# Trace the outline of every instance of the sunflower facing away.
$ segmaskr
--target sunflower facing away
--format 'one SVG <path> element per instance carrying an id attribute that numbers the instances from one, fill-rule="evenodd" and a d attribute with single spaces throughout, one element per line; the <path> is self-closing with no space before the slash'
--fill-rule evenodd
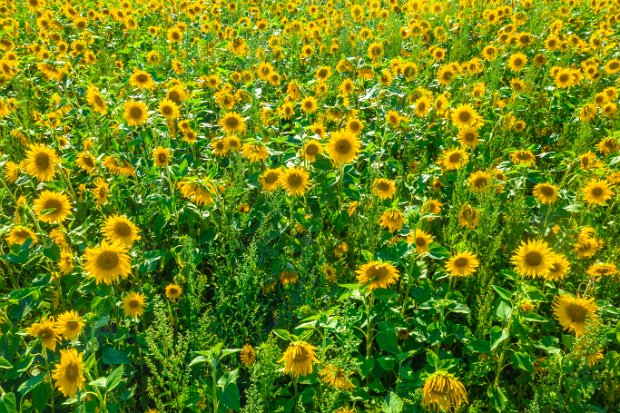
<path id="1" fill-rule="evenodd" d="M 112 215 L 106 219 L 103 225 L 102 231 L 105 236 L 110 242 L 115 243 L 115 242 L 126 246 L 131 246 L 136 241 L 141 239 L 139 233 L 140 231 L 136 225 L 131 222 L 127 217 L 118 215 Z"/>
<path id="2" fill-rule="evenodd" d="M 83 389 L 85 382 L 83 375 L 83 354 L 78 352 L 76 349 L 69 349 L 67 350 L 60 350 L 61 359 L 60 363 L 56 364 L 55 368 L 52 375 L 56 386 L 63 395 L 67 397 L 71 397 L 75 395 L 79 389 Z"/>
<path id="3" fill-rule="evenodd" d="M 578 336 L 583 334 L 586 324 L 589 319 L 594 320 L 596 316 L 597 307 L 593 298 L 589 298 L 573 297 L 567 294 L 563 294 L 555 297 L 553 305 L 553 311 L 555 316 L 558 320 L 564 330 L 573 331 Z"/>
<path id="4" fill-rule="evenodd" d="M 42 343 L 43 349 L 48 349 L 55 352 L 57 342 L 59 341 L 60 332 L 57 327 L 57 325 L 53 317 L 48 318 L 50 319 L 33 324 L 25 330 L 27 333 L 40 339 Z"/>
<path id="5" fill-rule="evenodd" d="M 318 362 L 316 355 L 316 347 L 315 347 L 304 341 L 296 341 L 291 343 L 278 362 L 285 362 L 284 371 L 296 377 L 305 376 L 312 373 L 313 369 L 312 362 Z"/>
<path id="6" fill-rule="evenodd" d="M 44 182 L 52 180 L 55 174 L 55 168 L 58 163 L 59 165 L 60 160 L 54 149 L 48 147 L 40 144 L 31 144 L 26 154 L 26 167 L 25 169 L 28 174 L 35 177 L 40 181 Z"/>
<path id="7" fill-rule="evenodd" d="M 468 276 L 474 273 L 479 265 L 479 261 L 476 254 L 471 253 L 466 251 L 455 255 L 446 262 L 445 267 L 446 271 L 452 276 L 457 277 L 461 277 Z"/>
<path id="8" fill-rule="evenodd" d="M 294 167 L 283 170 L 281 174 L 279 180 L 280 184 L 286 191 L 290 195 L 295 196 L 299 196 L 304 195 L 310 185 L 309 180 L 309 176 L 308 172 L 304 169 L 300 167 Z"/>
<path id="9" fill-rule="evenodd" d="M 380 288 L 387 288 L 399 279 L 399 271 L 391 263 L 379 261 L 371 261 L 365 264 L 364 264 L 356 271 L 358 282 L 367 286 L 370 291 Z"/>
<path id="10" fill-rule="evenodd" d="M 240 353 L 240 359 L 243 364 L 247 367 L 248 367 L 252 366 L 255 362 L 256 360 L 256 356 L 255 352 L 253 348 L 250 344 L 245 344 L 241 352 Z"/>
<path id="11" fill-rule="evenodd" d="M 337 165 L 341 165 L 349 163 L 355 160 L 360 149 L 361 145 L 360 140 L 352 133 L 345 129 L 331 133 L 326 149 L 329 155 Z"/>
<path id="12" fill-rule="evenodd" d="M 423 398 L 422 402 L 424 406 L 435 410 L 440 409 L 443 411 L 449 411 L 458 409 L 460 405 L 467 402 L 467 392 L 463 383 L 448 372 L 440 370 L 432 374 L 425 380 L 423 388 Z"/>
<path id="13" fill-rule="evenodd" d="M 59 192 L 46 190 L 42 192 L 34 202 L 34 210 L 39 220 L 43 222 L 52 224 L 64 222 L 71 212 L 71 204 L 67 196 Z"/>
<path id="14" fill-rule="evenodd" d="M 127 317 L 131 317 L 135 319 L 144 314 L 145 303 L 146 301 L 146 297 L 143 293 L 130 292 L 123 298 L 122 303 L 123 308 L 124 312 Z"/>
<path id="15" fill-rule="evenodd" d="M 529 277 L 538 277 L 545 276 L 552 266 L 553 252 L 545 241 L 539 240 L 531 240 L 527 242 L 523 241 L 514 254 L 511 259 L 511 261 L 515 267 L 515 271 L 522 276 Z"/>
<path id="16" fill-rule="evenodd" d="M 104 283 L 109 285 L 118 282 L 120 277 L 127 277 L 131 270 L 131 265 L 130 258 L 126 253 L 125 247 L 115 243 L 108 243 L 105 239 L 100 246 L 92 248 L 87 248 L 84 255 L 84 268 L 90 277 L 94 277 L 97 283 Z"/>

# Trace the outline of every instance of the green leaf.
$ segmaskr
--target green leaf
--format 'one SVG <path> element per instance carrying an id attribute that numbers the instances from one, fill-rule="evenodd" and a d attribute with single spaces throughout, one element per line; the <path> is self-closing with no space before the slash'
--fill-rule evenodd
<path id="1" fill-rule="evenodd" d="M 190 367 L 197 364 L 208 362 L 210 362 L 210 357 L 204 356 L 205 355 L 200 355 L 196 357 L 189 363 L 189 367 Z"/>
<path id="2" fill-rule="evenodd" d="M 29 393 L 31 391 L 42 382 L 45 378 L 45 374 L 38 374 L 40 375 L 33 376 L 24 382 L 19 386 L 18 391 L 22 396 L 22 397 Z"/>
<path id="3" fill-rule="evenodd" d="M 3 394 L 0 398 L 0 413 L 17 413 L 17 409 L 15 396 L 13 392 Z"/>
<path id="4" fill-rule="evenodd" d="M 442 260 L 450 256 L 450 254 L 448 250 L 439 244 L 435 242 L 432 242 L 429 246 L 429 251 L 428 253 L 431 258 L 439 260 Z"/>
<path id="5" fill-rule="evenodd" d="M 4 357 L 0 356 L 0 369 L 10 369 L 13 367 L 11 363 L 7 360 Z"/>
<path id="6" fill-rule="evenodd" d="M 497 314 L 498 318 L 505 322 L 507 322 L 510 318 L 512 314 L 512 308 L 510 304 L 505 301 L 501 301 L 497 307 L 496 312 L 496 316 Z"/>
<path id="7" fill-rule="evenodd" d="M 122 379 L 124 370 L 124 368 L 121 364 L 120 366 L 113 370 L 107 378 L 107 390 L 110 391 L 117 387 L 120 383 Z"/>
<path id="8" fill-rule="evenodd" d="M 291 335 L 289 331 L 282 329 L 274 329 L 273 332 L 276 336 L 286 341 L 290 341 L 291 339 Z"/>
<path id="9" fill-rule="evenodd" d="M 487 395 L 490 399 L 496 411 L 501 412 L 505 411 L 506 406 L 508 405 L 509 401 L 506 395 L 502 389 L 498 386 L 492 386 L 487 389 Z"/>
<path id="10" fill-rule="evenodd" d="M 523 370 L 531 373 L 534 372 L 534 365 L 533 367 L 534 358 L 524 352 L 510 352 L 509 357 L 513 364 L 517 367 Z"/>
<path id="11" fill-rule="evenodd" d="M 391 353 L 396 354 L 399 350 L 397 340 L 393 332 L 389 331 L 382 331 L 377 335 L 376 340 L 380 348 Z"/>
<path id="12" fill-rule="evenodd" d="M 32 390 L 32 397 L 34 406 L 38 412 L 44 412 L 47 406 L 52 391 L 51 387 L 49 383 L 43 383 Z"/>
<path id="13" fill-rule="evenodd" d="M 494 285 L 492 285 L 492 287 L 499 296 L 503 299 L 510 302 L 512 297 L 513 293 L 501 287 Z"/>
<path id="14" fill-rule="evenodd" d="M 383 404 L 382 411 L 385 413 L 399 413 L 403 411 L 404 404 L 402 399 L 394 392 L 390 392 L 386 397 Z"/>
<path id="15" fill-rule="evenodd" d="M 491 346 L 491 351 L 495 350 L 502 342 L 509 338 L 509 334 L 506 328 L 502 329 L 501 327 L 495 326 L 492 327 L 490 332 Z"/>
<path id="16" fill-rule="evenodd" d="M 130 360 L 128 356 L 121 351 L 111 347 L 105 347 L 103 352 L 102 360 L 104 364 L 112 365 L 121 364 L 130 364 Z"/>
<path id="17" fill-rule="evenodd" d="M 223 391 L 218 392 L 218 397 L 224 406 L 234 411 L 240 411 L 240 395 L 238 387 L 234 384 L 230 383 L 224 387 Z"/>

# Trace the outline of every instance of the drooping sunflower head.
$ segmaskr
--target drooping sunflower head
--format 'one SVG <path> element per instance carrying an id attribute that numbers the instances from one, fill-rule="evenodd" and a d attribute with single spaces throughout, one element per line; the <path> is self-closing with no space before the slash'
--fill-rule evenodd
<path id="1" fill-rule="evenodd" d="M 112 215 L 106 219 L 103 225 L 103 233 L 110 242 L 130 246 L 136 241 L 141 239 L 139 233 L 140 231 L 136 225 L 131 222 L 127 217 L 118 215 Z"/>
<path id="2" fill-rule="evenodd" d="M 26 167 L 25 169 L 28 174 L 35 177 L 40 181 L 46 182 L 52 180 L 55 174 L 55 168 L 58 163 L 59 165 L 60 160 L 54 149 L 48 147 L 40 144 L 31 144 L 26 154 Z"/>
<path id="3" fill-rule="evenodd" d="M 511 261 L 515 267 L 516 272 L 525 277 L 544 277 L 549 271 L 552 265 L 553 252 L 545 241 L 539 240 L 531 240 L 526 242 L 524 240 L 512 257 Z"/>
<path id="4" fill-rule="evenodd" d="M 71 213 L 71 204 L 67 196 L 59 192 L 46 190 L 42 192 L 34 202 L 34 210 L 39 220 L 51 224 L 64 222 Z"/>
<path id="5" fill-rule="evenodd" d="M 331 133 L 326 149 L 329 155 L 336 164 L 340 165 L 352 162 L 357 157 L 361 144 L 357 137 L 346 129 L 343 129 L 339 131 Z"/>
<path id="6" fill-rule="evenodd" d="M 457 277 L 462 277 L 471 275 L 475 272 L 479 265 L 479 261 L 476 254 L 471 253 L 466 251 L 455 255 L 446 262 L 445 267 L 446 271 L 452 276 Z"/>
<path id="7" fill-rule="evenodd" d="M 311 374 L 313 370 L 312 364 L 319 361 L 316 357 L 316 347 L 315 347 L 304 341 L 296 341 L 291 343 L 279 361 L 285 363 L 284 370 L 295 377 L 305 376 Z"/>
<path id="8" fill-rule="evenodd" d="M 281 174 L 279 180 L 280 184 L 286 191 L 289 195 L 296 196 L 304 195 L 310 185 L 308 172 L 304 168 L 298 167 L 284 169 Z"/>
<path id="9" fill-rule="evenodd" d="M 146 298 L 145 294 L 134 292 L 130 292 L 123 298 L 122 303 L 123 308 L 124 312 L 127 317 L 137 318 L 144 313 Z"/>
<path id="10" fill-rule="evenodd" d="M 356 271 L 358 282 L 367 286 L 370 291 L 372 291 L 378 288 L 387 288 L 398 280 L 400 275 L 396 267 L 394 267 L 391 263 L 380 261 L 371 261 L 365 264 L 364 264 Z"/>
<path id="11" fill-rule="evenodd" d="M 423 398 L 422 402 L 426 407 L 434 410 L 451 411 L 458 409 L 463 403 L 467 403 L 467 392 L 463 383 L 448 372 L 439 370 L 427 377 L 424 383 L 423 390 Z"/>
<path id="12" fill-rule="evenodd" d="M 596 321 L 596 315 L 597 307 L 593 298 L 588 298 L 574 297 L 566 294 L 562 294 L 555 297 L 553 305 L 553 311 L 555 316 L 564 330 L 573 331 L 578 336 L 583 334 L 588 321 Z"/>
<path id="13" fill-rule="evenodd" d="M 587 273 L 591 277 L 596 278 L 608 276 L 612 276 L 618 274 L 618 270 L 617 266 L 613 263 L 597 263 L 592 265 L 588 268 Z"/>
<path id="14" fill-rule="evenodd" d="M 79 389 L 83 388 L 85 384 L 85 379 L 83 376 L 83 362 L 82 360 L 83 354 L 74 349 L 63 350 L 60 350 L 61 358 L 60 363 L 57 364 L 52 375 L 56 386 L 63 395 L 67 397 L 71 397 L 75 395 Z"/>

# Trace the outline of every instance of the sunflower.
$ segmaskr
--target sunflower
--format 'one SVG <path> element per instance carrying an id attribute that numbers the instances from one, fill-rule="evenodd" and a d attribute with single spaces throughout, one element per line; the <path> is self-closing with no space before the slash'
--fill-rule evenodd
<path id="1" fill-rule="evenodd" d="M 326 364 L 319 373 L 322 382 L 331 386 L 341 391 L 350 391 L 355 387 L 348 377 L 349 375 L 344 369 L 330 364 Z"/>
<path id="2" fill-rule="evenodd" d="M 67 397 L 71 397 L 75 395 L 77 391 L 83 388 L 85 384 L 85 379 L 83 375 L 83 354 L 72 348 L 67 350 L 64 349 L 60 351 L 61 358 L 59 363 L 57 363 L 52 374 L 56 386 L 63 395 Z"/>
<path id="3" fill-rule="evenodd" d="M 473 229 L 477 227 L 479 223 L 479 212 L 470 205 L 466 203 L 462 205 L 458 215 L 459 225 L 468 228 Z"/>
<path id="4" fill-rule="evenodd" d="M 346 126 L 346 130 L 347 130 L 355 135 L 359 135 L 362 132 L 364 125 L 360 120 L 356 118 L 352 118 L 347 121 Z"/>
<path id="5" fill-rule="evenodd" d="M 109 285 L 119 281 L 120 277 L 126 278 L 131 270 L 131 265 L 130 258 L 126 253 L 125 247 L 119 244 L 113 243 L 108 243 L 105 239 L 99 247 L 87 248 L 84 254 L 84 268 L 90 277 L 94 277 L 98 285 L 102 282 Z"/>
<path id="6" fill-rule="evenodd" d="M 356 271 L 358 282 L 367 286 L 370 291 L 380 288 L 387 288 L 399 279 L 399 273 L 396 267 L 394 267 L 391 263 L 379 261 L 371 261 L 365 264 L 364 264 Z"/>
<path id="7" fill-rule="evenodd" d="M 384 53 L 384 49 L 382 44 L 377 42 L 373 42 L 368 46 L 367 53 L 368 57 L 374 62 L 375 62 L 382 58 Z"/>
<path id="8" fill-rule="evenodd" d="M 250 367 L 255 363 L 256 359 L 256 355 L 253 347 L 249 344 L 245 344 L 242 349 L 240 353 L 240 359 L 243 364 L 247 367 Z"/>
<path id="9" fill-rule="evenodd" d="M 449 411 L 458 409 L 463 403 L 467 403 L 467 392 L 463 383 L 448 372 L 439 370 L 427 377 L 424 383 L 422 404 L 427 408 L 435 410 L 440 409 L 443 411 Z"/>
<path id="10" fill-rule="evenodd" d="M 25 169 L 28 174 L 35 177 L 40 181 L 46 182 L 52 180 L 55 174 L 55 167 L 60 161 L 54 149 L 48 147 L 40 144 L 31 144 L 26 154 L 26 165 Z"/>
<path id="11" fill-rule="evenodd" d="M 584 332 L 587 320 L 596 320 L 596 312 L 598 308 L 595 303 L 593 298 L 589 298 L 573 297 L 567 294 L 563 294 L 555 297 L 553 305 L 553 312 L 555 316 L 564 330 L 575 332 L 576 336 L 581 336 Z"/>
<path id="12" fill-rule="evenodd" d="M 331 135 L 327 145 L 327 152 L 336 164 L 340 165 L 352 162 L 357 157 L 361 144 L 358 138 L 348 130 L 344 129 L 337 132 L 333 132 Z"/>
<path id="13" fill-rule="evenodd" d="M 311 374 L 313 370 L 312 362 L 318 362 L 316 355 L 317 348 L 304 341 L 295 341 L 290 344 L 280 360 L 278 362 L 285 362 L 284 371 L 292 375 L 296 378 Z"/>
<path id="14" fill-rule="evenodd" d="M 171 121 L 178 118 L 180 115 L 179 107 L 174 101 L 167 99 L 163 99 L 159 104 L 158 108 L 161 115 L 168 120 Z"/>
<path id="15" fill-rule="evenodd" d="M 477 171 L 470 174 L 468 180 L 470 187 L 473 192 L 479 193 L 483 192 L 488 189 L 491 183 L 491 175 L 489 172 L 481 171 Z"/>
<path id="16" fill-rule="evenodd" d="M 171 283 L 166 286 L 165 290 L 165 294 L 167 298 L 173 301 L 179 298 L 181 295 L 183 291 L 182 287 L 176 284 L 172 283 Z"/>
<path id="17" fill-rule="evenodd" d="M 165 167 L 169 164 L 170 160 L 170 149 L 159 146 L 153 152 L 153 158 L 155 166 L 161 167 Z"/>
<path id="18" fill-rule="evenodd" d="M 591 180 L 582 190 L 584 197 L 585 201 L 591 204 L 604 205 L 613 195 L 613 191 L 606 180 Z"/>
<path id="19" fill-rule="evenodd" d="M 378 197 L 383 200 L 392 198 L 396 189 L 395 181 L 383 178 L 379 178 L 374 180 L 372 188 L 372 193 Z"/>
<path id="20" fill-rule="evenodd" d="M 273 191 L 278 188 L 281 182 L 280 180 L 281 172 L 279 168 L 274 169 L 268 168 L 261 174 L 260 178 L 260 182 L 261 186 L 265 191 L 269 192 Z"/>
<path id="21" fill-rule="evenodd" d="M 94 171 L 97 165 L 95 158 L 87 152 L 83 151 L 78 154 L 76 158 L 76 164 L 83 170 L 90 175 Z"/>
<path id="22" fill-rule="evenodd" d="M 308 172 L 304 169 L 300 167 L 294 167 L 283 170 L 279 178 L 279 183 L 286 191 L 289 195 L 296 196 L 304 195 L 310 185 Z"/>
<path id="23" fill-rule="evenodd" d="M 72 206 L 67 196 L 59 192 L 46 190 L 42 192 L 34 202 L 33 206 L 38 219 L 43 222 L 49 223 L 51 224 L 64 222 L 70 214 Z"/>
<path id="24" fill-rule="evenodd" d="M 399 210 L 395 209 L 386 210 L 382 215 L 379 220 L 379 224 L 384 228 L 392 232 L 398 231 L 401 229 L 404 222 L 404 216 Z"/>
<path id="25" fill-rule="evenodd" d="M 415 115 L 418 117 L 423 117 L 427 115 L 431 108 L 431 102 L 428 96 L 422 96 L 416 100 L 414 104 L 415 106 Z"/>
<path id="26" fill-rule="evenodd" d="M 304 113 L 309 114 L 313 113 L 317 110 L 318 106 L 316 98 L 315 98 L 311 96 L 304 98 L 301 102 L 301 108 Z"/>
<path id="27" fill-rule="evenodd" d="M 317 139 L 313 139 L 304 145 L 303 154 L 304 158 L 311 162 L 315 161 L 317 155 L 323 153 L 323 147 L 320 141 L 316 140 Z"/>
<path id="28" fill-rule="evenodd" d="M 451 119 L 458 129 L 468 128 L 477 130 L 484 124 L 484 120 L 472 106 L 467 104 L 461 104 L 451 111 Z"/>
<path id="29" fill-rule="evenodd" d="M 433 241 L 433 236 L 430 234 L 420 229 L 418 229 L 408 235 L 406 241 L 410 244 L 415 244 L 416 249 L 416 253 L 420 254 L 427 253 L 430 245 Z"/>
<path id="30" fill-rule="evenodd" d="M 123 298 L 122 303 L 123 308 L 125 316 L 134 318 L 135 319 L 144 314 L 145 303 L 146 301 L 146 297 L 143 293 L 130 292 Z"/>
<path id="31" fill-rule="evenodd" d="M 106 181 L 101 178 L 97 178 L 94 182 L 95 186 L 92 190 L 93 195 L 96 201 L 95 204 L 96 206 L 100 206 L 104 205 L 107 201 L 108 196 L 109 192 L 109 186 Z"/>
<path id="32" fill-rule="evenodd" d="M 556 202 L 558 197 L 558 188 L 553 185 L 549 183 L 540 183 L 535 186 L 533 193 L 537 200 L 543 204 L 552 204 Z"/>
<path id="33" fill-rule="evenodd" d="M 94 85 L 90 85 L 87 90 L 87 96 L 86 94 L 87 103 L 98 113 L 103 115 L 107 113 L 107 104 L 103 98 L 98 88 Z"/>
<path id="34" fill-rule="evenodd" d="M 468 153 L 462 149 L 458 148 L 453 149 L 447 149 L 443 151 L 441 157 L 440 162 L 445 170 L 457 170 L 461 168 L 468 163 L 469 159 Z"/>
<path id="35" fill-rule="evenodd" d="M 198 205 L 209 205 L 213 204 L 214 200 L 211 194 L 215 189 L 211 183 L 207 181 L 199 182 L 201 181 L 191 181 L 184 178 L 177 186 L 184 197 L 192 201 Z"/>
<path id="36" fill-rule="evenodd" d="M 70 251 L 62 250 L 59 265 L 60 270 L 62 274 L 69 274 L 73 271 L 74 265 L 74 259 L 72 254 Z M 64 245 L 59 245 L 63 248 L 68 248 Z"/>
<path id="37" fill-rule="evenodd" d="M 103 225 L 103 233 L 108 240 L 113 243 L 118 243 L 122 245 L 131 246 L 136 241 L 142 239 L 139 235 L 140 230 L 125 216 L 113 215 L 106 219 Z"/>
<path id="38" fill-rule="evenodd" d="M 70 310 L 63 313 L 57 318 L 56 325 L 57 330 L 68 340 L 75 340 L 78 336 L 82 330 L 85 324 L 79 314 L 76 311 Z"/>
<path id="39" fill-rule="evenodd" d="M 31 230 L 25 227 L 21 226 L 14 226 L 9 232 L 6 236 L 7 243 L 10 245 L 23 245 L 26 240 L 29 239 L 33 242 L 31 243 L 34 244 L 38 241 L 36 234 Z"/>
<path id="40" fill-rule="evenodd" d="M 570 270 L 571 264 L 565 256 L 556 253 L 552 253 L 551 260 L 551 265 L 547 273 L 543 275 L 544 278 L 551 281 L 559 281 L 565 278 Z"/>
<path id="41" fill-rule="evenodd" d="M 458 133 L 457 138 L 462 146 L 466 147 L 475 148 L 479 143 L 479 135 L 478 131 L 472 128 L 461 128 Z"/>
<path id="42" fill-rule="evenodd" d="M 512 256 L 511 261 L 515 267 L 515 271 L 521 275 L 527 277 L 531 277 L 546 276 L 552 266 L 553 252 L 545 241 L 539 240 L 531 240 L 527 242 L 523 241 L 519 247 Z"/>
<path id="43" fill-rule="evenodd" d="M 132 126 L 136 126 L 144 124 L 148 121 L 148 110 L 147 105 L 143 102 L 133 100 L 129 100 L 124 105 L 124 117 L 128 125 Z"/>
<path id="44" fill-rule="evenodd" d="M 60 332 L 57 327 L 55 320 L 51 316 L 49 319 L 33 324 L 25 330 L 29 335 L 34 336 L 40 339 L 42 343 L 43 349 L 48 349 L 52 351 L 55 351 L 57 343 L 59 339 Z"/>
<path id="45" fill-rule="evenodd" d="M 242 116 L 235 112 L 230 112 L 225 114 L 219 122 L 219 124 L 224 132 L 228 134 L 238 133 L 239 134 L 243 133 L 246 129 L 246 125 L 244 120 Z"/>
<path id="46" fill-rule="evenodd" d="M 588 268 L 587 273 L 590 277 L 594 277 L 595 278 L 603 276 L 610 276 L 618 274 L 618 269 L 616 265 L 612 263 L 597 263 L 592 265 Z"/>
<path id="47" fill-rule="evenodd" d="M 247 142 L 242 145 L 241 152 L 244 157 L 252 162 L 264 162 L 268 158 L 269 154 L 266 146 L 261 143 L 255 142 Z M 230 148 L 231 141 L 228 139 L 228 147 Z"/>
<path id="48" fill-rule="evenodd" d="M 215 156 L 222 157 L 228 154 L 229 148 L 227 144 L 227 140 L 223 138 L 219 138 L 217 139 L 213 139 L 210 144 L 211 148 Z"/>
<path id="49" fill-rule="evenodd" d="M 479 261 L 476 254 L 471 253 L 466 251 L 455 255 L 446 262 L 445 267 L 446 271 L 452 276 L 457 277 L 461 277 L 468 276 L 474 273 L 479 265 Z"/>
<path id="50" fill-rule="evenodd" d="M 152 77 L 149 73 L 142 70 L 135 70 L 133 74 L 130 77 L 129 81 L 130 85 L 134 86 L 140 89 L 150 89 L 156 86 L 152 78 Z"/>
<path id="51" fill-rule="evenodd" d="M 526 55 L 522 53 L 515 53 L 509 57 L 509 60 L 508 65 L 511 71 L 516 72 L 518 72 L 522 70 L 527 63 L 528 59 Z"/>
<path id="52" fill-rule="evenodd" d="M 19 165 L 16 163 L 11 161 L 7 161 L 4 166 L 4 172 L 6 180 L 10 183 L 14 183 L 17 179 L 19 176 Z"/>

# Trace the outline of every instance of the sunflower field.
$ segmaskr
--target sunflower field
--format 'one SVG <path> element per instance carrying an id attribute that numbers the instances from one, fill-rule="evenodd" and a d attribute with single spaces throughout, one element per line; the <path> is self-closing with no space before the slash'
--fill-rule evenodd
<path id="1" fill-rule="evenodd" d="M 620 412 L 620 0 L 0 0 L 0 413 L 73 412 L 310 412 L 333 413 L 376 412 Z"/>

